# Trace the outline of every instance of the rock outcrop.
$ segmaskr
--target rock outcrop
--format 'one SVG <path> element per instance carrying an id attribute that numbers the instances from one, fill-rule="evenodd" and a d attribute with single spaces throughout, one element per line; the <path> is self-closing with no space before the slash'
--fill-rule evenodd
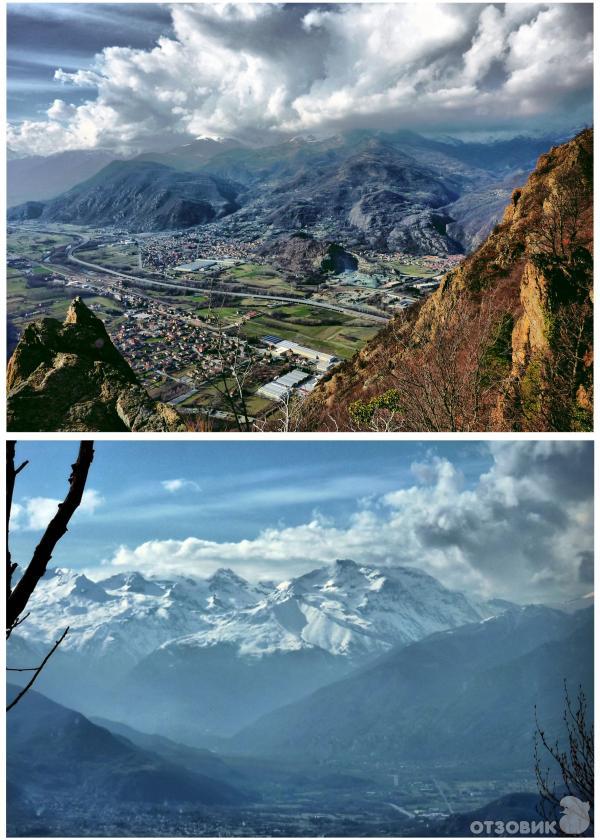
<path id="1" fill-rule="evenodd" d="M 592 428 L 592 374 L 593 132 L 589 129 L 541 157 L 524 187 L 514 190 L 502 220 L 477 250 L 444 278 L 438 290 L 426 302 L 399 317 L 316 389 L 307 404 L 307 429 L 349 428 L 419 431 L 479 431 L 483 430 L 584 431 Z"/>
<path id="2" fill-rule="evenodd" d="M 346 271 L 355 271 L 358 267 L 358 259 L 351 253 L 338 244 L 323 240 L 319 240 L 304 232 L 298 231 L 290 235 L 282 235 L 267 241 L 259 248 L 258 253 L 261 257 L 265 257 L 289 275 L 303 277 L 305 282 L 322 281 L 324 273 L 340 274 Z"/>
<path id="3" fill-rule="evenodd" d="M 131 368 L 112 343 L 102 321 L 94 315 L 80 298 L 74 298 L 63 323 L 51 318 L 45 318 L 30 324 L 26 327 L 9 362 L 7 372 L 7 426 L 10 431 L 180 431 L 186 430 L 175 410 L 168 406 L 151 400 Z"/>

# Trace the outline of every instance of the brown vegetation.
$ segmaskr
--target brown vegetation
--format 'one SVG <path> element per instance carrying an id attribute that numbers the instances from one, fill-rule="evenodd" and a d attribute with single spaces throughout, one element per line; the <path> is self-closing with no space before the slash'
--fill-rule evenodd
<path id="1" fill-rule="evenodd" d="M 589 430 L 592 425 L 592 251 L 592 130 L 585 130 L 574 139 L 542 156 L 524 188 L 515 191 L 502 221 L 479 249 L 445 277 L 437 292 L 422 305 L 398 317 L 351 360 L 338 367 L 307 402 L 304 424 L 305 429 L 437 431 L 524 430 Z"/>

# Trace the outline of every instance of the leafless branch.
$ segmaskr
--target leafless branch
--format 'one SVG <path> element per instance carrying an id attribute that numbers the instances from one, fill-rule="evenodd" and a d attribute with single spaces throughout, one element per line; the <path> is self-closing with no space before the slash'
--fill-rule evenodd
<path id="1" fill-rule="evenodd" d="M 37 668 L 33 669 L 8 669 L 11 670 L 34 670 L 35 672 L 32 678 L 20 692 L 16 696 L 10 704 L 5 708 L 8 713 L 22 698 L 33 685 L 42 671 L 48 661 L 62 642 L 68 633 L 69 627 L 67 627 Z"/>
<path id="2" fill-rule="evenodd" d="M 33 554 L 32 558 L 18 583 L 8 595 L 6 625 L 8 637 L 16 625 L 40 579 L 44 575 L 56 544 L 66 532 L 72 516 L 81 503 L 89 470 L 94 454 L 93 441 L 82 441 L 79 446 L 79 453 L 76 461 L 72 466 L 69 482 L 69 489 L 63 501 L 58 506 L 58 510 L 48 525 Z M 14 445 L 9 450 L 9 464 L 12 455 L 14 464 Z"/>

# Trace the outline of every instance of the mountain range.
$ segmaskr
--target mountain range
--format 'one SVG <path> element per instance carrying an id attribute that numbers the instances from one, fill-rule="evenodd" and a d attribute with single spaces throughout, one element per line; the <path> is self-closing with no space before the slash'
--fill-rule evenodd
<path id="1" fill-rule="evenodd" d="M 7 159 L 7 206 L 13 206 L 32 201 L 43 201 L 54 198 L 82 182 L 92 177 L 115 159 L 115 155 L 105 150 L 71 150 L 54 154 L 46 157 L 37 155 Z"/>
<path id="2" fill-rule="evenodd" d="M 209 578 L 149 579 L 138 572 L 114 575 L 96 583 L 77 571 L 58 569 L 47 575 L 31 600 L 30 617 L 8 646 L 11 665 L 39 657 L 62 626 L 70 626 L 69 635 L 53 659 L 53 668 L 40 676 L 39 687 L 58 702 L 76 702 L 82 712 L 115 718 L 150 731 L 159 731 L 188 743 L 205 744 L 211 735 L 227 736 L 264 714 L 348 674 L 351 670 L 394 648 L 423 638 L 435 632 L 477 621 L 499 611 L 516 608 L 508 603 L 480 603 L 443 587 L 436 579 L 418 570 L 399 566 L 377 567 L 341 560 L 280 584 L 249 583 L 230 570 L 220 570 Z"/>
<path id="3" fill-rule="evenodd" d="M 31 219 L 90 225 L 124 227 L 132 231 L 157 231 L 217 222 L 225 235 L 246 236 L 259 231 L 268 238 L 300 229 L 310 233 L 327 229 L 327 236 L 345 245 L 438 254 L 456 253 L 480 243 L 500 215 L 515 181 L 521 182 L 554 138 L 517 138 L 489 143 L 466 143 L 451 139 L 435 140 L 407 131 L 388 133 L 359 130 L 320 140 L 300 137 L 270 146 L 248 147 L 233 141 L 199 140 L 160 154 L 149 152 L 125 161 L 112 161 L 100 169 L 61 194 L 47 195 L 54 192 L 53 160 L 45 177 L 40 161 L 35 162 L 39 186 L 37 193 L 27 188 L 27 201 L 20 203 L 12 198 L 24 192 L 9 194 L 9 219 L 16 221 Z M 23 160 L 9 161 L 9 168 L 26 166 Z"/>
<path id="4" fill-rule="evenodd" d="M 593 613 L 591 609 L 570 615 L 540 605 L 509 611 L 485 621 L 434 634 L 422 640 L 395 649 L 345 679 L 325 687 L 298 702 L 267 715 L 235 736 L 229 748 L 257 755 L 296 755 L 322 762 L 337 762 L 340 756 L 352 756 L 355 761 L 442 763 L 450 757 L 473 767 L 526 765 L 531 760 L 535 706 L 547 731 L 560 732 L 564 703 L 563 680 L 574 694 L 581 684 L 589 698 L 593 693 Z"/>
<path id="5" fill-rule="evenodd" d="M 226 568 L 207 577 L 149 577 L 137 572 L 120 572 L 96 581 L 75 570 L 57 569 L 46 574 L 29 603 L 30 614 L 11 636 L 7 647 L 9 667 L 25 667 L 36 662 L 67 623 L 71 629 L 30 692 L 7 714 L 8 828 L 13 835 L 103 835 L 162 829 L 168 834 L 228 831 L 243 832 L 250 814 L 252 831 L 272 836 L 277 825 L 289 834 L 315 834 L 315 824 L 303 825 L 303 813 L 331 813 L 349 821 L 335 824 L 344 837 L 373 833 L 372 816 L 383 833 L 453 835 L 468 823 L 468 813 L 406 811 L 412 778 L 431 802 L 431 779 L 445 797 L 436 778 L 463 779 L 456 790 L 469 789 L 470 779 L 492 780 L 472 820 L 495 814 L 528 817 L 537 807 L 532 770 L 535 713 L 547 733 L 562 743 L 565 686 L 573 697 L 580 686 L 593 706 L 593 607 L 567 613 L 544 605 L 518 606 L 505 601 L 479 601 L 448 589 L 420 570 L 399 566 L 378 567 L 341 560 L 287 581 L 250 583 Z M 527 793 L 489 800 L 508 791 L 515 780 L 531 778 Z M 355 798 L 360 796 L 362 817 L 357 824 Z M 9 701 L 18 687 L 8 685 Z"/>
<path id="6" fill-rule="evenodd" d="M 55 703 L 36 691 L 29 691 L 11 711 L 7 748 L 8 754 L 8 770 L 13 786 L 27 787 L 30 796 L 37 794 L 42 798 L 47 791 L 49 782 L 57 789 L 64 787 L 93 801 L 100 796 L 109 796 L 118 801 L 170 801 L 194 801 L 207 804 L 221 804 L 244 801 L 246 795 L 226 782 L 181 767 L 148 750 L 142 749 L 129 740 L 93 723 L 80 713 Z M 9 684 L 7 694 L 9 701 L 16 695 L 17 687 Z M 38 756 L 33 768 L 31 760 L 32 755 Z M 217 766 L 218 758 L 211 763 Z"/>

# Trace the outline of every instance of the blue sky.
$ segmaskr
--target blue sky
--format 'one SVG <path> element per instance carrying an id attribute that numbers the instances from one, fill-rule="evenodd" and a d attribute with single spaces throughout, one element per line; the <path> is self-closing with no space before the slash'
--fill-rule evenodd
<path id="1" fill-rule="evenodd" d="M 73 523 L 72 533 L 60 548 L 61 563 L 82 567 L 91 565 L 86 551 L 91 540 L 102 558 L 121 543 L 136 544 L 151 539 L 183 539 L 190 536 L 219 541 L 253 538 L 269 525 L 301 525 L 318 508 L 343 521 L 356 510 L 361 498 L 382 494 L 413 483 L 411 464 L 441 447 L 408 443 L 325 443 L 233 442 L 226 443 L 98 443 L 87 486 L 97 491 L 105 500 L 93 515 Z M 18 444 L 19 460 L 29 459 L 30 464 L 19 477 L 16 502 L 35 497 L 58 498 L 65 492 L 69 469 L 77 450 L 76 442 L 22 442 Z M 441 449 L 459 463 L 473 482 L 491 462 L 490 454 L 479 446 L 452 444 Z M 196 484 L 171 493 L 161 483 L 179 479 Z M 32 544 L 32 532 L 19 532 L 15 540 L 15 548 Z"/>
<path id="2" fill-rule="evenodd" d="M 7 110 L 10 120 L 35 119 L 43 115 L 57 95 L 67 96 L 70 102 L 78 104 L 90 98 L 90 91 L 55 81 L 54 74 L 58 67 L 70 72 L 91 67 L 95 57 L 106 45 L 144 49 L 152 47 L 158 37 L 171 33 L 171 18 L 168 8 L 163 4 L 43 4 L 10 3 L 7 17 L 7 62 L 8 84 Z"/>
<path id="3" fill-rule="evenodd" d="M 85 504 L 74 517 L 70 531 L 56 549 L 53 564 L 79 568 L 98 578 L 117 569 L 136 568 L 148 575 L 194 574 L 204 576 L 225 565 L 248 577 L 284 579 L 341 557 L 380 564 L 399 563 L 419 566 L 453 587 L 483 594 L 530 600 L 552 599 L 563 593 L 576 597 L 591 589 L 592 509 L 592 444 L 518 442 L 502 445 L 475 442 L 251 441 L 98 442 L 88 482 Z M 31 462 L 18 478 L 11 543 L 14 557 L 19 563 L 29 556 L 56 501 L 64 495 L 68 473 L 77 448 L 76 442 L 19 442 L 16 456 Z"/>

